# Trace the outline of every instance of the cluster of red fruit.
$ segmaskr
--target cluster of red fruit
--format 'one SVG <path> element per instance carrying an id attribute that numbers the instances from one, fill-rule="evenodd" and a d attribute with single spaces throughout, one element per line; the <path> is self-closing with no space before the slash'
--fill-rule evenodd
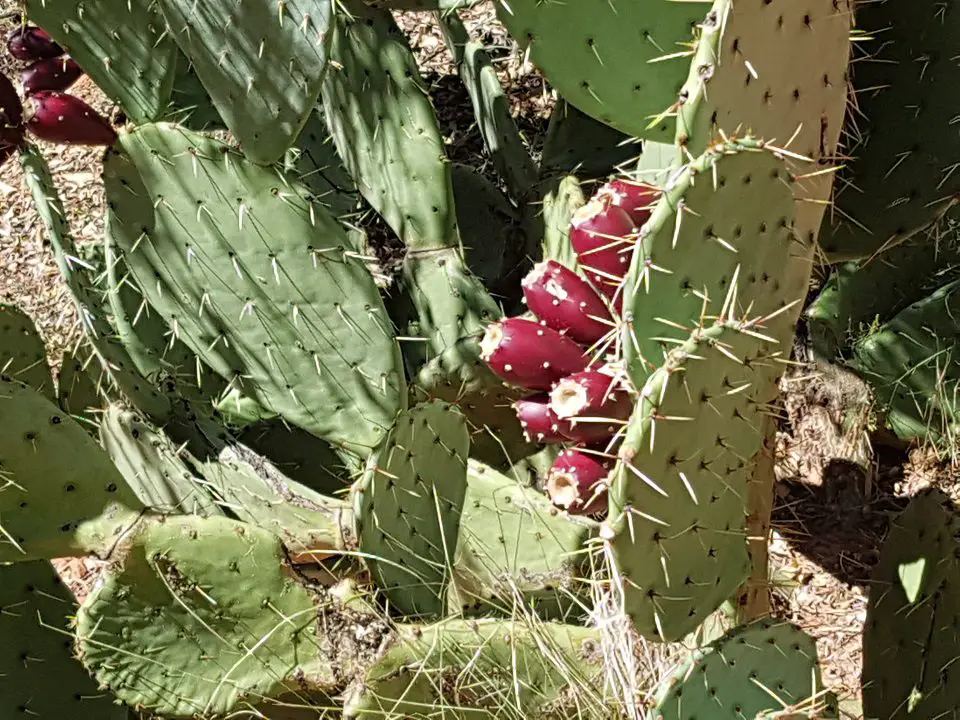
<path id="1" fill-rule="evenodd" d="M 83 75 L 83 71 L 45 31 L 35 26 L 21 25 L 7 36 L 7 50 L 15 59 L 30 63 L 21 71 L 21 83 L 29 114 L 24 118 L 24 104 L 12 82 L 0 73 L 0 166 L 23 144 L 25 131 L 50 142 L 91 145 L 110 145 L 117 137 L 109 122 L 82 100 L 64 92 Z"/>
<path id="2" fill-rule="evenodd" d="M 481 342 L 482 359 L 507 384 L 536 393 L 516 402 L 514 407 L 529 442 L 568 444 L 548 471 L 545 488 L 553 503 L 573 514 L 597 515 L 604 513 L 614 446 L 634 404 L 621 367 L 605 361 L 606 350 L 616 336 L 622 305 L 623 284 L 638 231 L 648 219 L 661 191 L 652 186 L 627 180 L 613 180 L 602 187 L 572 218 L 569 238 L 585 278 L 555 261 L 540 262 L 522 281 L 525 303 L 537 320 L 514 317 L 491 324 Z"/>

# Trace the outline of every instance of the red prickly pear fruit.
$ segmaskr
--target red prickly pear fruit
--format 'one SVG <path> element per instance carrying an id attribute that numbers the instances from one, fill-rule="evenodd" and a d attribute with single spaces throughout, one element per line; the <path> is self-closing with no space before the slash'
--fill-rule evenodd
<path id="1" fill-rule="evenodd" d="M 107 120 L 79 98 L 67 94 L 47 91 L 40 91 L 29 97 L 28 101 L 32 106 L 32 113 L 27 122 L 27 129 L 38 138 L 55 143 L 87 145 L 111 145 L 117 138 L 116 133 Z"/>
<path id="2" fill-rule="evenodd" d="M 25 25 L 12 30 L 7 37 L 7 50 L 14 58 L 24 61 L 33 61 L 58 57 L 64 54 L 64 49 L 44 30 L 35 26 Z"/>
<path id="3" fill-rule="evenodd" d="M 660 189 L 648 184 L 622 179 L 614 179 L 604 185 L 598 192 L 609 195 L 612 199 L 612 203 L 626 211 L 638 228 L 642 226 L 649 219 L 653 208 L 661 193 Z"/>
<path id="4" fill-rule="evenodd" d="M 30 95 L 40 91 L 64 91 L 72 85 L 83 75 L 83 71 L 73 59 L 66 57 L 59 57 L 36 61 L 30 65 L 21 72 L 21 81 L 25 94 Z"/>
<path id="5" fill-rule="evenodd" d="M 23 110 L 20 98 L 12 82 L 0 72 L 0 167 L 23 143 L 24 135 Z"/>
<path id="6" fill-rule="evenodd" d="M 574 448 L 562 450 L 547 473 L 546 482 L 546 492 L 553 504 L 575 515 L 595 515 L 605 511 L 610 477 L 614 464 L 612 460 L 597 452 L 589 452 L 589 448 Z"/>
<path id="7" fill-rule="evenodd" d="M 571 339 L 557 331 L 535 322 L 520 318 L 509 318 L 490 325 L 481 341 L 481 357 L 496 374 L 508 383 L 523 388 L 541 390 L 549 390 L 558 379 L 583 370 L 588 361 L 581 347 Z"/>
<path id="8" fill-rule="evenodd" d="M 555 384 L 550 394 L 550 407 L 561 422 L 560 430 L 568 439 L 578 442 L 590 442 L 606 440 L 615 435 L 622 422 L 629 418 L 633 408 L 632 398 L 616 377 L 600 370 L 588 370 L 567 376 Z"/>
<path id="9" fill-rule="evenodd" d="M 624 209 L 614 204 L 611 194 L 597 194 L 587 203 L 576 211 L 572 217 L 569 237 L 573 248 L 590 281 L 606 296 L 612 298 L 629 267 L 633 242 L 629 237 L 636 229 L 632 220 Z"/>
<path id="10" fill-rule="evenodd" d="M 533 397 L 516 401 L 513 405 L 518 419 L 523 429 L 526 442 L 547 444 L 567 442 L 567 438 L 560 432 L 559 426 L 560 422 L 550 407 L 548 395 L 542 394 Z"/>
<path id="11" fill-rule="evenodd" d="M 607 335 L 613 326 L 613 320 L 604 302 L 595 290 L 584 280 L 570 269 L 553 260 L 537 263 L 522 281 L 523 294 L 527 305 L 538 318 L 549 327 L 564 332 L 575 341 L 584 345 L 591 345 Z"/>

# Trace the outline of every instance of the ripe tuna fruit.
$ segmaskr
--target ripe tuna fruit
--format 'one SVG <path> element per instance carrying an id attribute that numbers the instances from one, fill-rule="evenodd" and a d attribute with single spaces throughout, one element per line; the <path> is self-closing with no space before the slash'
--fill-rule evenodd
<path id="1" fill-rule="evenodd" d="M 550 407 L 548 395 L 543 394 L 530 398 L 516 401 L 513 406 L 524 432 L 525 440 L 532 443 L 559 443 L 566 442 L 567 438 L 560 432 L 560 422 Z"/>
<path id="2" fill-rule="evenodd" d="M 495 373 L 508 383 L 522 388 L 546 390 L 561 378 L 584 369 L 588 361 L 581 347 L 568 337 L 548 327 L 529 320 L 518 318 L 509 318 L 490 325 L 481 341 L 481 357 Z"/>
<path id="3" fill-rule="evenodd" d="M 110 145 L 118 138 L 110 124 L 92 108 L 80 99 L 70 95 L 56 92 L 40 91 L 29 97 L 28 102 L 32 107 L 32 113 L 27 122 L 27 128 L 32 134 L 41 139 L 62 144 L 97 145 Z"/>
<path id="4" fill-rule="evenodd" d="M 527 305 L 534 314 L 549 327 L 559 331 L 566 331 L 569 337 L 584 345 L 592 345 L 610 332 L 614 325 L 611 315 L 602 299 L 594 289 L 576 273 L 553 260 L 537 263 L 522 282 L 524 297 Z"/>
<path id="5" fill-rule="evenodd" d="M 30 95 L 40 91 L 62 91 L 67 89 L 83 75 L 83 71 L 75 61 L 66 57 L 59 57 L 36 61 L 23 70 L 21 74 L 21 81 L 25 94 Z"/>
<path id="6" fill-rule="evenodd" d="M 580 264 L 584 267 L 591 282 L 608 297 L 613 297 L 621 280 L 629 268 L 633 239 L 628 237 L 636 230 L 633 221 L 624 209 L 614 204 L 612 194 L 597 194 L 572 216 L 569 237 Z"/>
<path id="7" fill-rule="evenodd" d="M 33 61 L 58 57 L 64 54 L 64 49 L 52 39 L 48 33 L 39 27 L 25 25 L 12 30 L 7 37 L 7 48 L 9 53 L 17 59 L 25 61 Z"/>
<path id="8" fill-rule="evenodd" d="M 633 403 L 629 394 L 613 376 L 598 370 L 590 370 L 566 376 L 556 384 L 550 394 L 550 407 L 560 421 L 559 430 L 569 439 L 578 442 L 589 442 L 605 440 L 613 436 L 632 412 Z"/>
<path id="9" fill-rule="evenodd" d="M 599 190 L 597 194 L 608 194 L 612 199 L 612 203 L 626 211 L 638 228 L 644 224 L 649 218 L 661 192 L 657 187 L 643 183 L 621 179 L 616 179 L 607 183 Z"/>
<path id="10" fill-rule="evenodd" d="M 0 167 L 22 145 L 24 136 L 23 111 L 21 101 L 13 84 L 6 76 L 0 73 Z"/>
<path id="11" fill-rule="evenodd" d="M 578 448 L 573 448 L 562 451 L 548 472 L 546 480 L 546 492 L 553 503 L 574 515 L 594 515 L 605 511 L 610 473 L 613 468 L 613 461 L 599 454 Z"/>

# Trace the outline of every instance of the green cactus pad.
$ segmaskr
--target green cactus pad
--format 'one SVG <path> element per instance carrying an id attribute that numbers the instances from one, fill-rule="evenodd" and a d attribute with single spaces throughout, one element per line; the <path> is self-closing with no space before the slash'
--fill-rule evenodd
<path id="1" fill-rule="evenodd" d="M 954 171 L 960 161 L 955 103 L 944 90 L 960 83 L 960 65 L 955 61 L 960 51 L 960 8 L 940 0 L 926 0 L 908 5 L 886 0 L 857 7 L 856 25 L 870 40 L 856 43 L 859 52 L 851 64 L 852 85 L 856 95 L 856 111 L 851 113 L 850 136 L 843 153 L 850 158 L 838 175 L 835 210 L 829 212 L 819 241 L 831 262 L 864 257 L 905 240 L 926 227 L 959 202 L 960 176 Z"/>
<path id="2" fill-rule="evenodd" d="M 164 434 L 145 423 L 137 413 L 116 405 L 110 405 L 103 414 L 100 423 L 100 438 L 102 446 L 142 503 L 152 510 L 163 513 L 209 515 L 222 514 L 205 487 L 199 483 L 179 456 L 178 450 Z"/>
<path id="3" fill-rule="evenodd" d="M 100 369 L 95 360 L 85 347 L 70 353 L 65 353 L 57 377 L 58 396 L 57 401 L 61 409 L 75 418 L 91 423 L 92 428 L 97 421 L 99 412 L 105 402 L 99 384 Z"/>
<path id="4" fill-rule="evenodd" d="M 175 122 L 191 130 L 205 131 L 224 130 L 225 126 L 209 95 L 200 80 L 190 60 L 178 49 L 177 65 L 168 107 L 161 119 L 167 121 Z"/>
<path id="5" fill-rule="evenodd" d="M 793 253 L 803 250 L 792 235 L 793 201 L 789 178 L 781 160 L 756 142 L 743 140 L 717 145 L 677 174 L 658 203 L 637 244 L 624 289 L 625 353 L 633 380 L 639 387 L 653 369 L 659 366 L 674 341 L 683 340 L 701 321 L 701 316 L 720 317 L 728 300 L 733 300 L 726 312 L 738 318 L 748 307 L 753 319 L 781 311 L 788 302 L 798 306 L 804 295 L 788 296 L 788 284 L 781 276 Z M 788 343 L 793 333 L 792 323 L 776 318 L 764 328 L 782 343 Z"/>
<path id="6" fill-rule="evenodd" d="M 110 692 L 99 688 L 80 663 L 73 657 L 68 620 L 75 612 L 75 599 L 47 561 L 37 561 L 0 565 L 0 662 L 0 716 L 7 718 L 27 717 L 108 720 L 123 720 L 128 717 L 126 708 L 116 704 Z"/>
<path id="7" fill-rule="evenodd" d="M 413 54 L 389 11 L 367 7 L 361 0 L 344 0 L 332 30 L 330 57 L 338 66 L 330 68 L 323 84 L 324 111 L 340 156 L 364 197 L 409 248 L 424 249 L 457 246 L 459 242 L 450 172 L 434 111 Z"/>
<path id="8" fill-rule="evenodd" d="M 315 635 L 317 619 L 312 596 L 291 576 L 281 543 L 267 531 L 224 518 L 173 517 L 146 523 L 121 546 L 121 553 L 96 590 L 85 601 L 78 615 L 78 648 L 85 666 L 123 701 L 147 708 L 161 716 L 183 717 L 225 715 L 262 700 L 319 685 L 331 684 L 332 669 L 316 661 L 320 653 Z"/>
<path id="9" fill-rule="evenodd" d="M 355 544 L 352 531 L 353 519 L 350 508 L 342 501 L 326 497 L 282 476 L 276 469 L 241 448 L 235 446 L 221 453 L 219 460 L 197 461 L 195 466 L 209 489 L 216 495 L 221 506 L 239 519 L 268 531 L 280 538 L 291 553 L 307 555 L 319 559 Z"/>
<path id="10" fill-rule="evenodd" d="M 170 96 L 176 70 L 177 48 L 173 38 L 166 32 L 163 19 L 157 12 L 153 0 L 83 0 L 66 3 L 53 0 L 26 0 L 27 16 L 34 22 L 45 29 L 59 42 L 105 94 L 119 103 L 128 117 L 136 123 L 149 122 L 158 118 L 166 107 Z"/>
<path id="11" fill-rule="evenodd" d="M 956 319 L 960 309 L 960 280 L 947 284 L 927 297 L 905 308 L 890 320 L 858 341 L 853 349 L 852 366 L 874 389 L 878 403 L 885 410 L 888 422 L 896 434 L 905 439 L 949 440 L 955 436 L 960 409 L 957 404 L 960 379 L 960 337 Z"/>
<path id="12" fill-rule="evenodd" d="M 530 58 L 544 73 L 552 86 L 567 100 L 589 115 L 635 137 L 664 139 L 673 134 L 674 120 L 662 116 L 669 113 L 687 74 L 695 25 L 702 20 L 711 7 L 708 2 L 670 2 L 663 0 L 640 0 L 602 3 L 544 2 L 540 0 L 497 0 L 498 17 L 523 49 L 529 48 Z"/>
<path id="13" fill-rule="evenodd" d="M 36 390 L 12 381 L 0 380 L 0 404 L 3 408 L 4 427 L 0 437 L 0 562 L 56 558 L 104 551 L 131 522 L 131 511 L 139 510 L 142 506 L 107 456 L 82 427 Z"/>
<path id="14" fill-rule="evenodd" d="M 544 226 L 543 255 L 544 260 L 552 259 L 573 270 L 578 268 L 577 257 L 569 241 L 570 222 L 575 211 L 585 204 L 586 200 L 578 178 L 573 175 L 566 175 L 553 180 L 544 192 L 543 203 Z"/>
<path id="15" fill-rule="evenodd" d="M 487 153 L 491 158 L 496 171 L 514 198 L 525 198 L 535 191 L 537 169 L 512 116 L 509 105 L 509 99 L 500 82 L 492 59 L 482 43 L 471 39 L 465 26 L 454 12 L 439 19 L 446 43 L 456 61 L 458 72 L 471 100 L 475 119 Z"/>
<path id="16" fill-rule="evenodd" d="M 529 626 L 520 622 L 488 620 L 469 621 L 451 620 L 431 625 L 400 626 L 394 642 L 367 672 L 362 684 L 345 698 L 344 717 L 350 720 L 371 720 L 385 717 L 418 720 L 442 716 L 456 720 L 502 718 L 578 717 L 587 720 L 616 717 L 616 699 L 604 696 L 603 683 L 595 680 L 604 674 L 600 632 L 594 629 L 546 623 Z"/>
<path id="17" fill-rule="evenodd" d="M 960 278 L 960 248 L 954 238 L 939 243 L 915 238 L 866 261 L 846 263 L 836 266 L 816 299 L 804 312 L 812 344 L 817 352 L 827 359 L 847 350 L 850 341 L 865 332 L 872 325 L 886 321 L 913 302 L 926 296 L 939 286 Z"/>
<path id="18" fill-rule="evenodd" d="M 957 685 L 951 681 L 955 673 L 953 664 L 960 651 L 960 567 L 957 560 L 957 525 L 956 508 L 947 496 L 938 490 L 926 490 L 916 496 L 893 522 L 872 575 L 863 640 L 863 708 L 865 716 L 896 720 L 948 717 L 960 701 Z"/>
<path id="19" fill-rule="evenodd" d="M 4 376 L 31 386 L 51 398 L 55 398 L 55 387 L 46 357 L 46 348 L 31 318 L 16 306 L 0 304 L 0 376 Z"/>
<path id="20" fill-rule="evenodd" d="M 332 214 L 341 217 L 357 210 L 359 197 L 355 183 L 345 168 L 330 134 L 323 112 L 322 106 L 318 105 L 311 114 L 299 135 L 295 144 L 288 152 L 285 164 L 288 170 L 310 189 L 316 200 L 329 208 Z"/>
<path id="21" fill-rule="evenodd" d="M 370 458 L 363 481 L 355 488 L 354 505 L 360 548 L 377 583 L 392 604 L 406 615 L 442 615 L 450 564 L 453 560 L 466 485 L 469 437 L 465 419 L 456 407 L 440 401 L 419 404 L 401 414 L 381 449 Z"/>
<path id="22" fill-rule="evenodd" d="M 627 135 L 587 115 L 560 97 L 551 114 L 541 155 L 540 168 L 541 177 L 550 177 L 575 173 L 583 179 L 603 177 L 613 172 L 615 168 L 637 157 L 641 151 L 641 144 L 633 140 Z"/>
<path id="23" fill-rule="evenodd" d="M 473 7 L 484 0 L 369 0 L 370 6 L 402 11 L 424 11 L 437 10 L 446 12 Z"/>
<path id="24" fill-rule="evenodd" d="M 151 305 L 205 363 L 264 406 L 312 433 L 364 456 L 380 443 L 398 408 L 404 391 L 399 350 L 375 283 L 361 260 L 347 249 L 348 241 L 342 228 L 323 208 L 304 199 L 305 187 L 290 183 L 272 169 L 257 167 L 222 143 L 162 124 L 143 126 L 121 138 L 120 149 L 109 152 L 104 164 L 110 218 L 109 229 Z"/>
<path id="25" fill-rule="evenodd" d="M 541 615 L 555 616 L 574 606 L 571 597 L 583 594 L 586 584 L 580 581 L 589 563 L 585 544 L 599 529 L 599 524 L 589 519 L 561 514 L 542 493 L 527 487 L 481 463 L 471 459 L 468 466 L 468 484 L 462 512 L 448 605 L 452 614 L 469 613 L 495 608 L 509 615 L 517 602 Z"/>
<path id="26" fill-rule="evenodd" d="M 764 619 L 734 629 L 705 646 L 692 652 L 659 689 L 656 707 L 651 714 L 651 720 L 689 720 L 693 718 L 709 718 L 713 720 L 734 720 L 782 717 L 781 713 L 791 710 L 799 711 L 801 705 L 829 705 L 829 701 L 818 695 L 823 692 L 816 643 L 811 637 L 793 625 L 768 619 Z M 818 714 L 814 717 L 836 716 Z"/>
<path id="27" fill-rule="evenodd" d="M 780 349 L 761 339 L 762 325 L 718 324 L 698 330 L 672 351 L 644 385 L 621 448 L 610 491 L 609 534 L 618 569 L 623 576 L 624 610 L 632 618 L 641 636 L 671 642 L 685 637 L 734 593 L 750 572 L 745 523 L 748 486 L 756 457 L 763 447 L 762 425 L 783 360 L 774 354 Z"/>
<path id="28" fill-rule="evenodd" d="M 256 163 L 267 164 L 278 161 L 300 132 L 318 97 L 327 61 L 327 49 L 332 11 L 330 0 L 286 0 L 282 3 L 215 3 L 199 12 L 193 0 L 157 0 L 173 37 L 189 60 L 224 123 L 240 143 L 247 157 Z"/>
<path id="29" fill-rule="evenodd" d="M 140 409 L 155 419 L 165 419 L 170 413 L 170 402 L 139 374 L 136 365 L 124 347 L 114 336 L 114 330 L 101 313 L 103 303 L 90 272 L 81 259 L 69 231 L 65 211 L 46 161 L 35 146 L 28 145 L 20 151 L 21 165 L 36 208 L 44 225 L 56 262 L 78 314 L 81 326 L 94 351 L 107 379 L 119 388 Z"/>

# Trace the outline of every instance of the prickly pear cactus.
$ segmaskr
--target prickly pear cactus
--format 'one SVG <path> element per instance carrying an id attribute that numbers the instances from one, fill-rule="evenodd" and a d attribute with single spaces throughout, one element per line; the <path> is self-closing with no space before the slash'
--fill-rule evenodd
<path id="1" fill-rule="evenodd" d="M 57 377 L 57 402 L 62 410 L 77 419 L 86 423 L 95 431 L 99 416 L 97 411 L 103 407 L 105 401 L 99 384 L 100 374 L 99 366 L 86 349 L 79 349 L 75 352 L 64 354 Z"/>
<path id="2" fill-rule="evenodd" d="M 0 667 L 0 717 L 52 717 L 93 718 L 100 720 L 123 720 L 128 717 L 126 709 L 116 704 L 113 694 L 109 690 L 99 688 L 72 653 L 72 644 L 65 633 L 69 633 L 69 621 L 76 609 L 74 598 L 48 561 L 33 561 L 0 566 Z"/>
<path id="3" fill-rule="evenodd" d="M 915 497 L 893 522 L 872 578 L 863 639 L 863 708 L 865 716 L 898 720 L 919 717 L 929 718 L 949 716 L 960 702 L 953 663 L 960 652 L 960 569 L 956 536 L 958 529 L 956 510 L 949 498 L 938 490 L 928 490 Z"/>
<path id="4" fill-rule="evenodd" d="M 52 399 L 55 395 L 55 387 L 46 358 L 46 348 L 31 318 L 16 306 L 0 304 L 0 375 L 16 380 L 39 390 Z"/>
<path id="5" fill-rule="evenodd" d="M 407 615 L 437 615 L 443 613 L 445 590 L 454 556 L 466 485 L 469 437 L 465 419 L 456 407 L 439 401 L 420 404 L 401 414 L 380 450 L 369 459 L 364 479 L 355 487 L 354 504 L 360 549 L 377 583 L 384 591 L 389 601 Z"/>
<path id="6" fill-rule="evenodd" d="M 0 380 L 0 401 L 4 409 L 4 426 L 0 438 L 0 457 L 4 461 L 0 479 L 0 562 L 55 558 L 107 551 L 118 535 L 131 525 L 142 506 L 108 457 L 80 425 L 37 391 L 13 381 Z"/>
<path id="7" fill-rule="evenodd" d="M 193 0 L 157 0 L 170 29 L 169 33 L 190 61 L 213 104 L 229 130 L 237 137 L 247 157 L 254 162 L 265 164 L 276 162 L 293 143 L 314 107 L 325 72 L 333 8 L 330 0 L 286 0 L 281 3 L 216 3 L 199 12 Z"/>
<path id="8" fill-rule="evenodd" d="M 401 403 L 404 387 L 399 350 L 375 283 L 363 264 L 349 249 L 344 229 L 322 207 L 304 198 L 305 190 L 269 169 L 256 166 L 222 143 L 168 124 L 144 125 L 123 136 L 105 160 L 105 179 L 110 214 L 109 230 L 148 300 L 180 338 L 211 368 L 265 406 L 312 433 L 365 457 L 382 439 Z"/>
<path id="9" fill-rule="evenodd" d="M 816 646 L 813 638 L 791 624 L 765 619 L 732 630 L 704 647 L 694 650 L 669 677 L 659 690 L 656 708 L 651 713 L 650 720 L 686 720 L 703 717 L 719 720 L 740 720 L 744 718 L 774 718 L 785 712 L 799 712 L 802 706 L 819 707 L 829 713 L 836 712 L 830 706 L 832 700 L 824 697 Z M 835 717 L 835 714 L 818 714 L 814 717 Z"/>

